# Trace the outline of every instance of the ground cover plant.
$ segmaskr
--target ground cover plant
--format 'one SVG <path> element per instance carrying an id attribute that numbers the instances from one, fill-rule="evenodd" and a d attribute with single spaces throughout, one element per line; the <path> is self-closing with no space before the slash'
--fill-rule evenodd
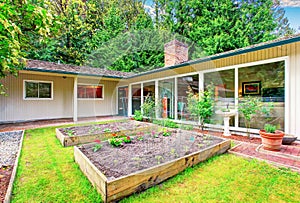
<path id="1" fill-rule="evenodd" d="M 122 201 L 123 202 L 219 202 L 300 202 L 300 191 L 294 188 L 300 188 L 300 174 L 284 169 L 279 169 L 272 167 L 267 164 L 254 161 L 249 161 L 233 155 L 222 155 L 189 169 L 173 178 L 138 195 L 134 195 Z M 50 127 L 31 130 L 26 130 L 16 181 L 14 185 L 13 196 L 12 202 L 101 202 L 101 197 L 91 185 L 87 179 L 82 173 L 73 159 L 73 147 L 63 148 L 55 136 L 55 127 Z M 158 161 L 162 161 L 157 157 Z"/>

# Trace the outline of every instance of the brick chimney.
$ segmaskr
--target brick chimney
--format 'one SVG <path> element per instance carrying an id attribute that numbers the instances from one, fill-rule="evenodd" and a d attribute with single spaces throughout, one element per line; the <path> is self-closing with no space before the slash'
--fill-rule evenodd
<path id="1" fill-rule="evenodd" d="M 164 49 L 165 67 L 171 66 L 182 63 L 188 61 L 188 45 L 185 44 L 175 39 L 169 42 L 164 45 Z"/>

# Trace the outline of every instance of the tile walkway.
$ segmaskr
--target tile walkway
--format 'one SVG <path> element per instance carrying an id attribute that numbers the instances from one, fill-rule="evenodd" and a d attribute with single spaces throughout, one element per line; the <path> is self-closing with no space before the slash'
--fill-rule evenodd
<path id="1" fill-rule="evenodd" d="M 89 122 L 97 122 L 107 120 L 113 120 L 128 119 L 128 117 L 118 116 L 101 116 L 97 117 L 93 117 L 79 118 L 77 122 L 74 122 L 73 119 L 69 118 L 63 119 L 43 120 L 35 121 L 24 122 L 12 123 L 4 124 L 0 124 L 0 132 L 10 131 L 17 130 L 21 130 L 37 128 L 51 126 L 56 126 L 68 124 L 82 123 Z"/>
<path id="2" fill-rule="evenodd" d="M 242 142 L 228 151 L 231 153 L 240 156 L 252 159 L 254 158 L 258 160 L 265 161 L 279 167 L 286 167 L 298 172 L 300 172 L 300 142 L 296 141 L 291 145 L 282 145 L 280 151 L 276 152 L 265 150 L 261 147 L 263 146 L 258 144 L 253 144 Z"/>

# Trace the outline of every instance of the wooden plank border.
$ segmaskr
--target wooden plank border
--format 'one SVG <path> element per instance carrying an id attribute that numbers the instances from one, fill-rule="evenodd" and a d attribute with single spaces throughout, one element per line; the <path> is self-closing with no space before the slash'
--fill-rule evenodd
<path id="1" fill-rule="evenodd" d="M 131 194 L 145 190 L 150 187 L 154 186 L 175 175 L 189 167 L 193 166 L 213 156 L 227 152 L 228 149 L 230 149 L 231 141 L 229 140 L 225 140 L 220 143 L 211 146 L 205 149 L 199 151 L 159 165 L 146 169 L 112 180 L 108 180 L 93 164 L 80 150 L 78 147 L 74 146 L 74 152 L 75 162 L 79 164 L 80 168 L 100 194 L 105 202 L 117 201 Z"/>

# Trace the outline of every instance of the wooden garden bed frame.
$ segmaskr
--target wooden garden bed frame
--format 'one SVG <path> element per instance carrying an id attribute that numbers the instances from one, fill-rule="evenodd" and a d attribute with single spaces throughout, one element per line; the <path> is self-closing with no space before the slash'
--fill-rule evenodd
<path id="1" fill-rule="evenodd" d="M 213 156 L 225 153 L 229 149 L 231 144 L 230 140 L 225 140 L 220 143 L 211 146 L 207 148 L 191 154 L 172 160 L 168 162 L 157 165 L 147 169 L 141 170 L 126 176 L 123 176 L 113 180 L 108 180 L 106 176 L 82 153 L 78 147 L 74 146 L 74 153 L 75 161 L 79 166 L 82 171 L 87 177 L 92 184 L 97 190 L 101 195 L 104 202 L 110 202 L 119 200 L 133 193 L 142 191 L 152 186 L 156 185 L 173 176 L 184 170 L 188 167 L 190 167 L 206 160 Z"/>

